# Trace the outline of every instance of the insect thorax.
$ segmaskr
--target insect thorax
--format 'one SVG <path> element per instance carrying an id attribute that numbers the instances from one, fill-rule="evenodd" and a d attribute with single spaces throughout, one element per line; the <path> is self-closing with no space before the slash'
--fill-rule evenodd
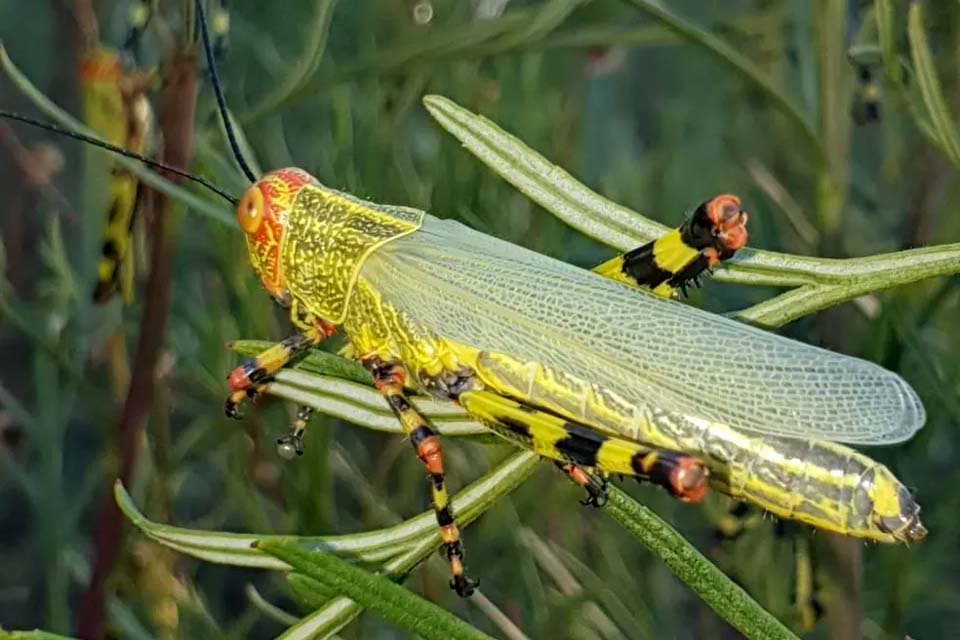
<path id="1" fill-rule="evenodd" d="M 291 295 L 304 310 L 320 318 L 338 324 L 344 320 L 360 267 L 369 255 L 384 244 L 413 232 L 421 226 L 424 213 L 418 210 L 370 203 L 319 185 L 305 185 L 298 193 L 285 225 L 280 258 L 285 282 Z"/>

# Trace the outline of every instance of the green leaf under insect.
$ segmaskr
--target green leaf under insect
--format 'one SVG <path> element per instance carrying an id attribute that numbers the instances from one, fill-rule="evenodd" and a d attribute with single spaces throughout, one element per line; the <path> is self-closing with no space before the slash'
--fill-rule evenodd
<path id="1" fill-rule="evenodd" d="M 290 565 L 297 571 L 329 587 L 336 592 L 347 596 L 359 604 L 379 614 L 399 626 L 426 639 L 443 640 L 450 638 L 461 638 L 467 640 L 482 640 L 491 638 L 434 604 L 429 602 L 387 579 L 359 568 L 332 554 L 307 551 L 297 540 L 288 538 L 257 541 L 256 547 Z"/>
<path id="2" fill-rule="evenodd" d="M 608 500 L 604 512 L 653 552 L 712 609 L 732 626 L 749 638 L 780 640 L 796 639 L 795 635 L 773 616 L 761 607 L 743 590 L 706 558 L 679 533 L 646 507 L 637 502 L 616 487 L 610 486 L 608 490 Z"/>
<path id="3" fill-rule="evenodd" d="M 405 576 L 434 552 L 440 544 L 434 512 L 428 511 L 395 526 L 374 531 L 338 536 L 299 537 L 255 535 L 197 530 L 153 522 L 142 514 L 119 481 L 115 486 L 115 498 L 121 510 L 136 527 L 152 540 L 185 554 L 214 563 L 245 567 L 290 571 L 290 565 L 274 555 L 265 553 L 254 544 L 266 544 L 280 540 L 294 540 L 307 552 L 341 553 L 353 559 L 382 566 L 386 575 L 396 578 Z M 539 464 L 539 458 L 531 452 L 524 451 L 512 455 L 487 474 L 453 496 L 451 503 L 460 526 L 465 527 L 507 494 L 524 482 Z M 355 618 L 363 610 L 361 606 L 349 598 L 338 596 L 302 619 L 284 633 L 283 638 L 298 638 L 336 632 Z"/>
<path id="4" fill-rule="evenodd" d="M 611 517 L 645 544 L 725 620 L 749 638 L 791 638 L 789 631 L 700 553 L 675 530 L 660 518 L 619 490 L 611 487 L 609 491 L 610 500 L 606 510 Z M 335 386 L 344 383 L 336 374 L 359 377 L 363 369 L 353 370 L 354 364 L 339 362 L 340 357 L 314 350 L 292 369 L 278 372 L 277 381 L 268 387 L 267 392 L 298 401 L 310 400 L 320 411 L 336 411 L 340 403 L 353 399 L 383 406 L 385 422 L 400 431 L 382 399 L 370 386 L 351 381 L 348 388 Z M 426 404 L 431 399 L 419 398 L 417 404 L 443 432 L 451 411 L 466 423 L 462 430 L 452 429 L 450 434 L 461 435 L 471 432 L 468 428 L 471 423 L 478 433 L 486 431 L 452 403 L 436 401 L 437 407 Z M 252 355 L 269 347 L 272 343 L 253 341 L 237 341 L 230 345 L 241 354 Z M 309 585 L 297 582 L 302 597 L 315 601 L 322 598 L 326 591 L 309 590 Z M 455 510 L 459 522 L 469 521 L 472 513 L 455 502 Z M 383 427 L 379 415 L 358 424 L 379 430 Z M 433 513 L 426 513 L 421 516 L 424 531 L 433 527 Z M 287 387 L 295 384 L 306 393 L 298 397 Z M 325 544 L 330 544 L 331 538 L 324 538 Z M 339 605 L 332 605 L 334 611 L 339 611 Z M 274 542 L 277 537 L 266 539 Z"/>
<path id="5" fill-rule="evenodd" d="M 814 258 L 746 248 L 717 268 L 713 277 L 721 281 L 758 285 L 797 287 L 789 291 L 736 314 L 737 319 L 768 327 L 777 327 L 814 312 L 873 292 L 918 281 L 926 278 L 960 273 L 960 242 L 862 258 L 840 259 Z M 666 228 L 599 195 L 492 122 L 441 96 L 426 96 L 423 101 L 429 113 L 469 151 L 499 175 L 549 212 L 583 233 L 622 252 L 640 246 L 663 233 Z"/>

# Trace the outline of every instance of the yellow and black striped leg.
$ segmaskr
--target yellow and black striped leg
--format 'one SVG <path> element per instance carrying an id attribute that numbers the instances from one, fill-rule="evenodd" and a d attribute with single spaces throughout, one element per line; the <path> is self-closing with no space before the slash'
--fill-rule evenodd
<path id="1" fill-rule="evenodd" d="M 303 436 L 313 411 L 311 407 L 304 405 L 299 405 L 297 411 L 296 418 L 287 435 L 277 440 L 277 450 L 279 456 L 287 460 L 290 460 L 303 454 Z"/>
<path id="2" fill-rule="evenodd" d="M 245 362 L 231 371 L 227 378 L 231 392 L 225 403 L 225 412 L 227 416 L 236 419 L 240 418 L 239 406 L 246 398 L 254 398 L 265 383 L 269 382 L 271 376 L 289 363 L 304 354 L 336 331 L 337 326 L 321 321 L 302 333 L 292 335 L 262 352 L 253 359 Z"/>
<path id="3" fill-rule="evenodd" d="M 451 568 L 451 588 L 462 597 L 469 597 L 479 583 L 467 577 L 464 570 L 463 552 L 459 531 L 453 516 L 445 483 L 442 449 L 439 440 L 424 419 L 410 403 L 404 393 L 404 372 L 400 366 L 372 359 L 363 361 L 372 374 L 376 388 L 381 393 L 400 422 L 405 433 L 409 436 L 418 456 L 426 468 L 430 478 L 432 490 L 432 501 L 441 537 Z"/>
<path id="4" fill-rule="evenodd" d="M 584 472 L 584 468 L 603 474 L 617 474 L 630 476 L 659 485 L 684 502 L 698 502 L 705 497 L 707 490 L 708 471 L 701 460 L 691 455 L 667 450 L 653 449 L 635 442 L 605 434 L 552 413 L 488 391 L 468 391 L 458 395 L 458 401 L 465 410 L 500 436 L 517 443 L 551 460 L 562 463 L 561 468 L 578 484 L 584 487 L 592 495 L 590 476 Z M 588 505 L 596 502 L 588 497 Z"/>
<path id="5" fill-rule="evenodd" d="M 603 276 L 634 287 L 645 287 L 659 297 L 675 298 L 689 286 L 698 284 L 700 275 L 730 258 L 748 242 L 747 224 L 748 215 L 742 210 L 740 200 L 734 195 L 720 195 L 702 203 L 682 225 L 653 241 L 597 266 L 594 271 Z"/>
<path id="6" fill-rule="evenodd" d="M 563 463 L 559 461 L 555 463 L 559 469 L 565 473 L 573 482 L 585 489 L 588 496 L 580 501 L 583 506 L 603 507 L 607 501 L 607 482 L 605 477 L 593 475 L 575 464 L 569 463 Z"/>

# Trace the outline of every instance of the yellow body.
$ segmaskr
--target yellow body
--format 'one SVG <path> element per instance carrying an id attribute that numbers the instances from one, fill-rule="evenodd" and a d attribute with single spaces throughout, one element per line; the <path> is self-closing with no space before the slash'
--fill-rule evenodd
<path id="1" fill-rule="evenodd" d="M 534 362 L 516 360 L 505 354 L 491 354 L 445 339 L 426 327 L 412 324 L 380 295 L 368 281 L 360 280 L 344 328 L 357 354 L 376 354 L 382 359 L 402 361 L 416 379 L 426 380 L 468 368 L 476 371 L 483 387 L 556 413 L 634 443 L 701 456 L 710 471 L 711 486 L 732 497 L 749 501 L 783 518 L 792 519 L 846 535 L 895 543 L 894 534 L 876 528 L 875 518 L 895 518 L 902 514 L 905 489 L 886 467 L 841 444 L 823 441 L 751 436 L 725 426 L 640 405 L 623 403 L 594 392 L 586 378 L 565 377 Z M 635 450 L 616 439 L 598 461 L 598 468 L 609 473 L 626 473 Z M 535 425 L 533 450 L 551 459 L 560 459 L 552 444 L 566 434 Z M 480 421 L 491 422 L 483 414 Z"/>
<path id="2" fill-rule="evenodd" d="M 497 404 L 471 402 L 471 392 L 499 396 L 558 418 L 587 426 L 611 441 L 596 452 L 596 468 L 613 473 L 628 468 L 638 446 L 692 454 L 706 461 L 713 487 L 784 517 L 847 535 L 888 542 L 915 540 L 925 535 L 911 495 L 886 467 L 843 445 L 818 438 L 824 434 L 849 441 L 880 442 L 906 438 L 922 424 L 925 414 L 914 393 L 899 377 L 872 364 L 798 343 L 676 303 L 627 289 L 604 278 L 486 236 L 454 222 L 363 202 L 313 183 L 302 187 L 287 215 L 278 264 L 284 280 L 310 266 L 311 287 L 298 281 L 293 301 L 301 311 L 340 323 L 357 358 L 402 364 L 407 373 L 406 385 L 443 397 L 460 397 L 465 408 L 487 424 L 497 421 Z M 564 459 L 554 444 L 567 434 L 548 420 L 526 420 L 532 448 L 549 458 Z M 361 228 L 377 231 L 363 241 L 356 237 Z M 291 237 L 290 229 L 311 229 L 310 235 Z"/>
<path id="3" fill-rule="evenodd" d="M 145 153 L 152 115 L 144 94 L 125 94 L 126 85 L 124 72 L 117 54 L 108 48 L 100 46 L 89 52 L 82 64 L 81 71 L 83 94 L 84 118 L 87 124 L 107 142 L 140 154 Z M 133 299 L 134 259 L 132 232 L 139 182 L 133 174 L 116 165 L 111 167 L 108 191 L 108 204 L 102 244 L 102 255 L 98 263 L 95 297 L 96 301 L 105 301 L 118 291 L 128 304 Z"/>

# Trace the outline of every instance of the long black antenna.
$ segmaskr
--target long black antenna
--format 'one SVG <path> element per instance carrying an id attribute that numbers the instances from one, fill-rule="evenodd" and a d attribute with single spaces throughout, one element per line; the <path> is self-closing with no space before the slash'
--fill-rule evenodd
<path id="1" fill-rule="evenodd" d="M 222 121 L 234 156 L 243 173 L 251 183 L 256 182 L 257 178 L 248 165 L 242 154 L 234 133 L 227 110 L 226 101 L 222 89 L 210 41 L 205 13 L 202 4 L 202 0 L 196 0 L 196 7 L 199 21 L 202 40 L 213 87 Z"/>
<path id="2" fill-rule="evenodd" d="M 237 199 L 203 178 L 162 162 L 151 159 L 94 137 L 79 133 L 48 122 L 41 121 L 18 113 L 0 110 L 0 116 L 27 124 L 81 141 L 139 161 L 147 165 L 179 176 L 192 181 L 205 187 L 228 201 L 235 207 L 238 203 Z"/>

